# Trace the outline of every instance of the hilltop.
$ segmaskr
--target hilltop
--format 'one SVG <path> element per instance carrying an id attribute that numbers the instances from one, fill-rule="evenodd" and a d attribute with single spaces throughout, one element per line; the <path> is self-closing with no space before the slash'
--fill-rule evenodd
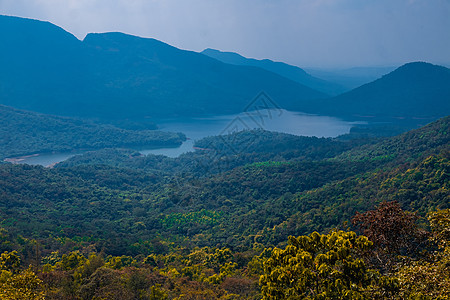
<path id="1" fill-rule="evenodd" d="M 380 121 L 394 122 L 399 121 L 424 124 L 450 114 L 450 69 L 444 67 L 422 62 L 412 62 L 404 65 L 379 79 L 338 96 L 318 102 L 319 106 L 313 111 L 319 111 L 324 114 L 333 115 L 355 120 Z"/>

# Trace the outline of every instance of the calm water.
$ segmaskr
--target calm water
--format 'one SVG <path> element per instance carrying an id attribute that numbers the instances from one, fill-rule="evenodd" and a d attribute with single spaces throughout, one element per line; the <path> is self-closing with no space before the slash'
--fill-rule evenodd
<path id="1" fill-rule="evenodd" d="M 248 129 L 255 129 L 259 128 L 267 130 L 305 136 L 330 137 L 335 137 L 349 132 L 354 123 L 346 122 L 336 118 L 324 116 L 317 116 L 283 110 L 265 110 L 264 112 L 244 113 L 236 115 L 229 115 L 207 118 L 203 118 L 176 120 L 169 120 L 158 124 L 162 131 L 183 132 L 189 139 L 179 147 L 175 148 L 168 148 L 140 150 L 141 154 L 160 154 L 172 157 L 176 157 L 183 153 L 193 151 L 193 145 L 196 140 L 209 136 L 227 134 Z M 71 153 L 64 153 L 44 154 L 37 156 L 25 158 L 17 163 L 49 166 L 67 159 L 80 153 L 69 152 Z"/>

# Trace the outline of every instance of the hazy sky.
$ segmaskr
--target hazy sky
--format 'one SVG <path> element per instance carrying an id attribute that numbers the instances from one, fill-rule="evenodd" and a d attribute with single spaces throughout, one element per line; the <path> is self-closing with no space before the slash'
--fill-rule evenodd
<path id="1" fill-rule="evenodd" d="M 209 48 L 238 52 L 248 57 L 265 58 L 287 62 L 303 67 L 343 67 L 369 65 L 385 66 L 420 60 L 435 63 L 450 63 L 450 0 L 175 0 L 0 0 L 0 14 L 20 16 L 49 21 L 64 28 L 81 39 L 89 32 L 119 31 L 141 36 L 155 38 L 180 48 L 198 51 Z"/>

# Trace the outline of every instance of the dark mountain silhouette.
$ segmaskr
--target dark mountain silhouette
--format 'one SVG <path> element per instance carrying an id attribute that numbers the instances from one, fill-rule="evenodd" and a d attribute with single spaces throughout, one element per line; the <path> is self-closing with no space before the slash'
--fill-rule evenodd
<path id="1" fill-rule="evenodd" d="M 90 34 L 82 41 L 52 23 L 14 17 L 0 16 L 0 66 L 0 103 L 22 109 L 57 115 L 91 118 L 112 121 L 128 119 L 132 121 L 178 117 L 191 117 L 242 112 L 257 94 L 264 90 L 279 107 L 291 110 L 342 117 L 353 120 L 395 121 L 401 119 L 412 120 L 423 119 L 422 125 L 450 113 L 450 72 L 447 68 L 424 63 L 409 63 L 375 81 L 333 98 L 328 98 L 322 93 L 287 78 L 289 72 L 311 78 L 303 70 L 288 65 L 266 61 L 255 61 L 260 65 L 266 65 L 279 73 L 286 72 L 283 76 L 259 67 L 228 64 L 202 54 L 178 49 L 157 40 L 116 33 Z M 231 63 L 243 59 L 238 56 L 231 55 Z"/>
<path id="2" fill-rule="evenodd" d="M 84 96 L 81 92 L 89 81 L 85 80 L 87 61 L 85 57 L 86 52 L 82 44 L 76 37 L 51 23 L 14 17 L 0 16 L 0 39 L 1 43 L 0 52 L 0 103 L 15 106 L 20 108 L 48 112 L 58 112 L 62 106 L 68 105 L 68 98 L 78 98 Z"/>
<path id="3" fill-rule="evenodd" d="M 252 66 L 261 68 L 273 72 L 309 87 L 330 95 L 336 95 L 348 90 L 341 85 L 323 80 L 315 77 L 309 74 L 301 68 L 281 62 L 276 62 L 268 59 L 260 60 L 247 58 L 237 53 L 231 52 L 224 52 L 217 50 L 208 48 L 201 52 L 203 54 L 229 64 L 245 66 Z"/>
<path id="4" fill-rule="evenodd" d="M 262 90 L 266 91 L 280 107 L 293 110 L 300 110 L 311 105 L 314 99 L 325 98 L 325 94 L 268 71 L 252 67 L 229 65 L 195 52 L 181 50 L 156 40 L 127 35 L 120 33 L 90 34 L 81 42 L 72 35 L 50 23 L 14 17 L 0 16 L 0 38 L 2 42 L 0 53 L 0 62 L 2 66 L 0 70 L 0 103 L 23 109 L 60 115 L 106 119 L 129 118 L 150 118 L 187 117 L 241 112 L 254 97 Z"/>
<path id="5" fill-rule="evenodd" d="M 422 62 L 415 62 L 406 64 L 377 80 L 333 98 L 320 101 L 319 106 L 312 111 L 348 118 L 347 119 L 387 121 L 401 120 L 425 124 L 431 121 L 450 114 L 450 70 L 444 67 Z"/>

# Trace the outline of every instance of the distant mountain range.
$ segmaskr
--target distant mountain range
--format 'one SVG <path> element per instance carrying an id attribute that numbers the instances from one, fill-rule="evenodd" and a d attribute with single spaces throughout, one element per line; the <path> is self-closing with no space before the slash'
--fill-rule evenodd
<path id="1" fill-rule="evenodd" d="M 347 89 L 338 84 L 326 81 L 312 76 L 302 69 L 282 62 L 275 62 L 269 59 L 259 60 L 244 57 L 237 53 L 231 52 L 224 52 L 217 50 L 208 48 L 201 52 L 203 54 L 229 64 L 244 66 L 252 66 L 261 68 L 275 73 L 307 86 L 330 95 L 336 95 L 347 91 Z"/>
<path id="2" fill-rule="evenodd" d="M 358 87 L 364 84 L 369 83 L 380 78 L 385 75 L 395 70 L 395 69 L 401 65 L 396 66 L 382 67 L 363 67 L 341 68 L 305 68 L 305 71 L 313 76 L 320 78 L 324 80 L 338 84 L 346 89 L 345 92 Z"/>
<path id="3" fill-rule="evenodd" d="M 325 94 L 276 74 L 259 68 L 226 64 L 196 52 L 181 50 L 156 40 L 141 38 L 120 33 L 90 34 L 82 41 L 77 40 L 73 35 L 50 23 L 14 17 L 0 16 L 0 37 L 2 44 L 0 51 L 0 103 L 18 108 L 59 115 L 107 119 L 128 118 L 153 118 L 188 117 L 241 112 L 260 91 L 264 90 L 283 108 L 297 110 L 316 99 L 328 97 Z"/>
<path id="4" fill-rule="evenodd" d="M 259 61 L 245 58 L 235 53 L 228 53 L 207 49 L 203 53 L 181 50 L 154 39 L 144 38 L 118 33 L 88 34 L 83 41 L 51 23 L 0 15 L 0 38 L 2 42 L 0 49 L 0 104 L 48 114 L 104 120 L 119 125 L 124 118 L 135 124 L 171 118 L 196 117 L 229 114 L 242 112 L 262 90 L 272 99 L 270 104 L 289 110 L 340 117 L 352 120 L 363 120 L 397 122 L 405 119 L 415 123 L 425 123 L 450 114 L 450 72 L 447 68 L 424 63 L 413 63 L 407 64 L 372 82 L 332 98 L 325 93 L 337 93 L 338 85 L 321 80 L 310 75 L 300 68 L 267 60 Z"/>

